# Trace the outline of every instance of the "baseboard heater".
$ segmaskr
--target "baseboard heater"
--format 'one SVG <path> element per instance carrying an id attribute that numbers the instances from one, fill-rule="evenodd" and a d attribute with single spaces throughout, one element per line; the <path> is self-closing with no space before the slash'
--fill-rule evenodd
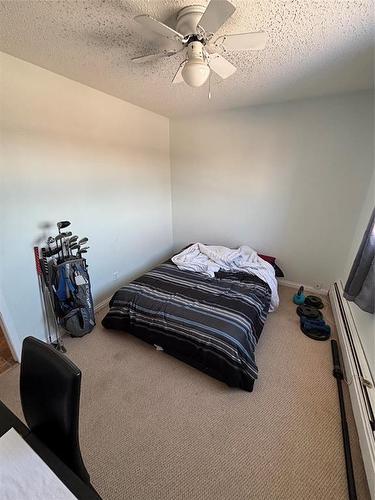
<path id="1" fill-rule="evenodd" d="M 365 469 L 372 500 L 375 500 L 375 391 L 374 382 L 358 333 L 357 327 L 348 303 L 343 294 L 343 287 L 341 282 L 336 282 L 330 289 L 329 294 L 335 319 L 342 356 L 354 415 Z"/>

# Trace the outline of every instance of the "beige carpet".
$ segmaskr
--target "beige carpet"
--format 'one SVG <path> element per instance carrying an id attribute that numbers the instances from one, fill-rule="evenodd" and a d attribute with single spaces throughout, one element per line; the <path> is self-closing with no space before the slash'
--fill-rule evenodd
<path id="1" fill-rule="evenodd" d="M 230 500 L 239 499 L 270 500 L 334 500 L 347 498 L 346 480 L 336 383 L 332 375 L 330 343 L 310 340 L 300 332 L 294 306 L 290 300 L 293 290 L 281 286 L 281 304 L 279 310 L 269 316 L 257 350 L 257 358 L 260 374 L 253 393 L 232 389 L 140 341 L 128 335 L 104 330 L 99 325 L 93 333 L 81 339 L 67 339 L 66 344 L 71 358 L 83 371 L 83 380 L 81 414 L 81 445 L 85 461 L 94 485 L 104 500 L 135 499 L 139 500 L 164 499 Z M 20 372 L 16 367 L 0 376 L 0 398 L 19 415 L 18 377 Z M 352 415 L 349 411 L 353 453 L 359 500 L 369 498 Z M 332 321 L 331 311 L 325 307 L 326 318 Z"/>

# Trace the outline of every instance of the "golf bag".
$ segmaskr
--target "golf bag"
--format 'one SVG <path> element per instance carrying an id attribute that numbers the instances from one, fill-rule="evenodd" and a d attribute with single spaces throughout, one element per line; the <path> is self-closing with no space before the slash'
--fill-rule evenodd
<path id="1" fill-rule="evenodd" d="M 94 309 L 87 263 L 83 255 L 87 253 L 88 246 L 84 246 L 88 240 L 87 236 L 79 240 L 77 235 L 73 236 L 71 232 L 61 232 L 70 225 L 70 221 L 62 221 L 57 223 L 58 233 L 55 237 L 50 236 L 46 241 L 46 247 L 34 247 L 34 253 L 44 316 L 49 342 L 62 352 L 66 352 L 61 339 L 60 330 L 61 328 L 74 337 L 80 337 L 92 331 L 95 325 Z"/>
<path id="2" fill-rule="evenodd" d="M 52 293 L 54 311 L 60 326 L 72 336 L 76 337 L 80 337 L 92 331 L 95 325 L 94 307 L 91 292 L 90 281 L 85 258 L 75 258 L 59 263 L 52 260 L 48 263 L 50 279 L 50 293 Z"/>

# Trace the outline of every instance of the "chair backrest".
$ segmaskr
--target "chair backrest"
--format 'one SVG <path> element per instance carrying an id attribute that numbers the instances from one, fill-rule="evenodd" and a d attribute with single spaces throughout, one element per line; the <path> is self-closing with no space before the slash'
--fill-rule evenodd
<path id="1" fill-rule="evenodd" d="M 21 363 L 20 384 L 20 389 L 22 408 L 27 423 L 31 431 L 72 470 L 86 483 L 90 484 L 89 475 L 84 465 L 80 451 L 78 430 L 79 426 L 79 412 L 81 377 L 81 371 L 64 355 L 51 346 L 33 337 L 27 337 L 23 342 Z"/>

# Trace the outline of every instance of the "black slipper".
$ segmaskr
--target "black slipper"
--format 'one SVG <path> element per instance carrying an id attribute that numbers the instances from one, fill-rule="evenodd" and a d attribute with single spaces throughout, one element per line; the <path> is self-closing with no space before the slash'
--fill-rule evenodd
<path id="1" fill-rule="evenodd" d="M 320 297 L 311 295 L 309 295 L 305 297 L 305 301 L 304 304 L 308 306 L 314 307 L 318 309 L 320 309 L 324 308 L 324 305 Z"/>
<path id="2" fill-rule="evenodd" d="M 320 310 L 310 306 L 307 306 L 303 304 L 297 307 L 296 311 L 299 316 L 304 316 L 309 319 L 323 319 L 323 316 Z"/>

